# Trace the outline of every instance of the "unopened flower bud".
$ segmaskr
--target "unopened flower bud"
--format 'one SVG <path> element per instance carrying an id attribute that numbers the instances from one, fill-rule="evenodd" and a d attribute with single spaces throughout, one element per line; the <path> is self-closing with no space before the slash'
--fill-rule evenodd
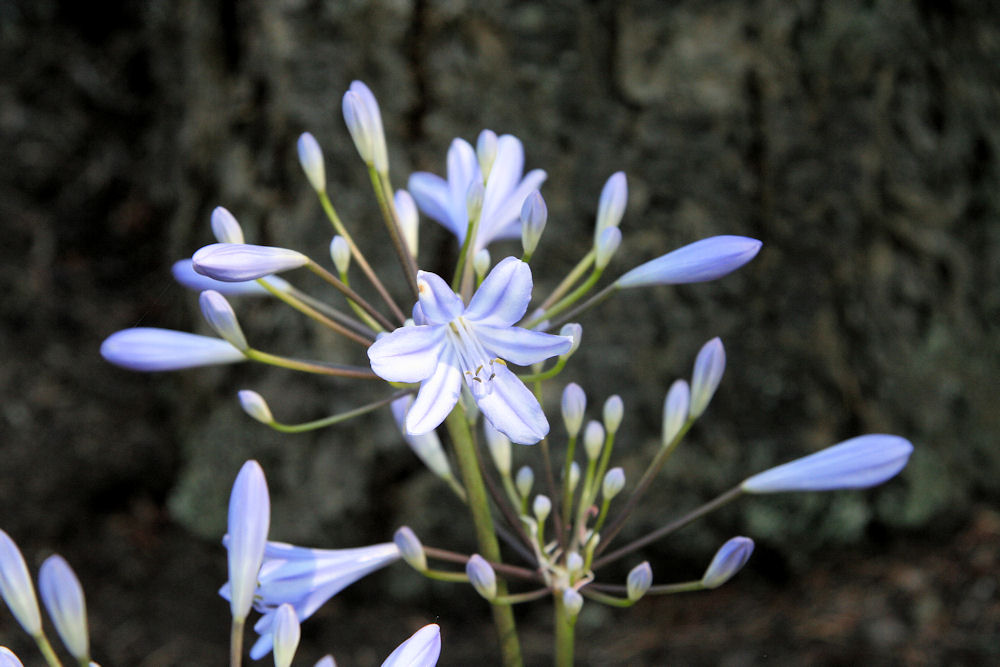
<path id="1" fill-rule="evenodd" d="M 248 344 L 242 331 L 234 311 L 224 296 L 213 290 L 206 290 L 200 294 L 199 303 L 203 316 L 216 334 L 236 348 L 242 351 L 248 349 Z"/>
<path id="2" fill-rule="evenodd" d="M 512 449 L 511 442 L 509 438 L 495 429 L 489 421 L 484 419 L 483 422 L 487 445 L 492 459 L 497 470 L 501 475 L 508 475 L 511 469 Z"/>
<path id="3" fill-rule="evenodd" d="M 599 238 L 600 234 L 607 228 L 618 227 L 624 214 L 627 203 L 628 194 L 626 177 L 624 172 L 617 172 L 608 179 L 603 188 L 599 200 L 595 229 L 595 239 Z"/>
<path id="4" fill-rule="evenodd" d="M 307 132 L 300 135 L 297 144 L 298 157 L 301 166 L 315 192 L 322 193 L 326 191 L 326 182 L 324 158 L 322 150 L 312 133 Z"/>
<path id="5" fill-rule="evenodd" d="M 570 493 L 574 492 L 580 480 L 581 474 L 581 470 L 579 464 L 575 461 L 573 461 L 570 466 L 568 478 L 568 485 Z"/>
<path id="6" fill-rule="evenodd" d="M 604 477 L 602 487 L 602 495 L 605 500 L 610 500 L 616 496 L 624 487 L 626 479 L 623 468 L 619 467 L 615 467 L 607 471 Z"/>
<path id="7" fill-rule="evenodd" d="M 343 98 L 342 109 L 346 124 L 359 154 L 364 162 L 382 175 L 388 172 L 387 149 L 379 106 L 371 90 L 361 81 L 353 81 Z"/>
<path id="8" fill-rule="evenodd" d="M 720 382 L 725 368 L 726 360 L 724 348 L 720 339 L 716 337 L 706 343 L 700 350 L 695 362 L 691 385 L 691 401 L 689 410 L 691 418 L 698 418 L 706 409 Z"/>
<path id="9" fill-rule="evenodd" d="M 612 434 L 616 433 L 620 426 L 623 419 L 624 409 L 623 401 L 619 395 L 613 395 L 606 400 L 603 410 L 603 417 L 604 425 L 608 432 Z"/>
<path id="10" fill-rule="evenodd" d="M 534 474 L 532 469 L 527 466 L 522 466 L 517 472 L 515 478 L 515 486 L 522 497 L 525 498 L 529 495 L 534 482 Z"/>
<path id="11" fill-rule="evenodd" d="M 566 558 L 566 567 L 571 576 L 574 577 L 581 573 L 585 564 L 583 557 L 577 551 L 571 551 Z"/>
<path id="12" fill-rule="evenodd" d="M 101 344 L 100 353 L 107 361 L 129 369 L 141 371 L 158 371 L 177 370 L 202 366 L 232 363 L 246 360 L 245 355 L 231 344 L 219 338 L 157 328 L 138 327 L 115 332 Z"/>
<path id="13" fill-rule="evenodd" d="M 492 601 L 496 596 L 496 591 L 497 587 L 495 573 L 491 565 L 483 558 L 478 554 L 473 554 L 470 558 L 466 565 L 466 573 L 469 578 L 470 582 L 478 593 L 488 601 Z"/>
<path id="14" fill-rule="evenodd" d="M 440 627 L 436 624 L 430 624 L 423 627 L 396 648 L 383 663 L 381 667 L 432 667 L 437 664 L 440 655 L 441 647 Z"/>
<path id="15" fill-rule="evenodd" d="M 419 572 L 424 572 L 427 568 L 426 556 L 422 544 L 413 531 L 408 526 L 402 526 L 395 532 L 393 540 L 396 546 L 399 550 L 402 558 L 412 567 Z"/>
<path id="16" fill-rule="evenodd" d="M 533 254 L 540 240 L 547 221 L 547 207 L 539 191 L 535 190 L 524 201 L 520 213 L 522 246 L 525 256 Z"/>
<path id="17" fill-rule="evenodd" d="M 401 189 L 394 194 L 394 201 L 401 231 L 411 256 L 416 257 L 418 252 L 419 228 L 419 219 L 418 210 L 415 201 L 407 190 Z"/>
<path id="18" fill-rule="evenodd" d="M 262 278 L 271 274 L 302 267 L 310 262 L 308 257 L 296 251 L 283 248 L 245 244 L 219 243 L 206 246 L 198 250 L 192 257 L 194 268 L 197 272 L 215 279 L 227 282 L 240 282 Z"/>
<path id="19" fill-rule="evenodd" d="M 642 598 L 652 585 L 652 570 L 647 560 L 632 569 L 627 576 L 626 585 L 628 599 L 634 602 Z"/>
<path id="20" fill-rule="evenodd" d="M 577 383 L 568 383 L 564 389 L 561 402 L 561 409 L 564 422 L 567 432 L 572 439 L 577 436 L 581 428 L 586 407 L 586 396 L 582 388 Z"/>
<path id="21" fill-rule="evenodd" d="M 406 416 L 414 400 L 413 396 L 407 395 L 394 400 L 390 406 L 395 421 L 406 443 L 431 472 L 440 478 L 446 480 L 452 480 L 454 476 L 447 456 L 437 434 L 434 430 L 418 435 L 414 435 L 407 432 L 405 426 Z"/>
<path id="22" fill-rule="evenodd" d="M 562 597 L 564 607 L 568 615 L 571 619 L 575 619 L 579 614 L 584 603 L 582 595 L 575 588 L 569 588 L 564 590 Z"/>
<path id="23" fill-rule="evenodd" d="M 661 445 L 666 447 L 677 437 L 688 417 L 690 400 L 690 392 L 686 380 L 679 379 L 673 383 L 664 401 Z"/>
<path id="24" fill-rule="evenodd" d="M 481 282 L 489 270 L 491 265 L 491 257 L 489 252 L 485 247 L 476 252 L 473 258 L 473 268 L 477 277 Z"/>
<path id="25" fill-rule="evenodd" d="M 620 246 L 622 238 L 620 229 L 616 227 L 610 227 L 603 230 L 598 236 L 595 243 L 595 268 L 602 271 L 608 264 Z"/>
<path id="26" fill-rule="evenodd" d="M 551 511 L 552 505 L 551 500 L 545 495 L 540 494 L 535 497 L 532 507 L 534 515 L 539 524 L 544 524 Z"/>
<path id="27" fill-rule="evenodd" d="M 481 213 L 485 194 L 484 184 L 474 179 L 469 186 L 466 195 L 466 207 L 469 221 L 478 219 Z"/>
<path id="28" fill-rule="evenodd" d="M 79 662 L 89 661 L 89 638 L 85 600 L 82 586 L 68 563 L 60 555 L 53 555 L 44 561 L 39 570 L 39 591 L 44 605 L 67 651 Z"/>
<path id="29" fill-rule="evenodd" d="M 583 443 L 586 455 L 589 459 L 594 460 L 599 457 L 603 448 L 605 439 L 605 430 L 601 423 L 592 419 L 587 425 L 584 432 Z"/>
<path id="30" fill-rule="evenodd" d="M 38 636 L 42 629 L 40 613 L 30 574 L 25 561 L 17 545 L 4 531 L 0 530 L 0 595 L 14 616 L 25 631 L 33 637 Z"/>
<path id="31" fill-rule="evenodd" d="M 214 209 L 211 215 L 211 227 L 214 236 L 219 243 L 228 243 L 241 244 L 245 242 L 242 228 L 236 219 L 226 208 L 219 206 Z"/>
<path id="32" fill-rule="evenodd" d="M 336 663 L 331 655 L 326 655 L 319 660 L 313 667 L 337 667 Z"/>
<path id="33" fill-rule="evenodd" d="M 300 624 L 293 606 L 288 603 L 283 603 L 278 608 L 274 617 L 272 632 L 273 642 L 273 654 L 275 667 L 290 667 L 300 640 Z"/>
<path id="34" fill-rule="evenodd" d="M 266 401 L 260 394 L 255 391 L 249 390 L 240 390 L 238 393 L 238 398 L 244 412 L 254 419 L 262 423 L 269 425 L 273 423 L 274 419 L 271 411 Z"/>
<path id="35" fill-rule="evenodd" d="M 258 462 L 250 459 L 242 466 L 232 488 L 228 512 L 228 539 L 227 546 L 231 612 L 234 619 L 242 621 L 247 617 L 253 603 L 258 581 L 258 576 L 263 560 L 270 519 L 270 502 L 265 476 Z"/>
<path id="36" fill-rule="evenodd" d="M 619 278 L 615 283 L 620 289 L 651 285 L 694 283 L 715 280 L 741 267 L 754 258 L 763 244 L 755 239 L 737 236 L 717 236 L 700 240 L 636 267 Z"/>
<path id="37" fill-rule="evenodd" d="M 23 663 L 19 659 L 10 649 L 0 646 L 0 667 L 23 667 Z"/>
<path id="38" fill-rule="evenodd" d="M 568 351 L 561 355 L 561 358 L 568 358 L 574 354 L 579 348 L 582 341 L 582 326 L 577 323 L 566 323 L 560 330 L 559 335 L 571 338 L 573 342 L 571 347 Z"/>
<path id="39" fill-rule="evenodd" d="M 705 588 L 713 589 L 722 585 L 742 569 L 752 554 L 754 547 L 754 543 L 752 539 L 745 537 L 734 537 L 727 541 L 717 552 L 700 581 Z"/>
<path id="40" fill-rule="evenodd" d="M 484 182 L 488 180 L 490 174 L 498 152 L 498 142 L 497 135 L 492 131 L 487 129 L 482 131 L 478 136 L 476 148 L 476 154 Z"/>
<path id="41" fill-rule="evenodd" d="M 330 249 L 331 258 L 337 271 L 342 275 L 347 273 L 350 264 L 351 256 L 351 252 L 350 247 L 345 238 L 339 235 L 335 235 L 331 240 Z"/>

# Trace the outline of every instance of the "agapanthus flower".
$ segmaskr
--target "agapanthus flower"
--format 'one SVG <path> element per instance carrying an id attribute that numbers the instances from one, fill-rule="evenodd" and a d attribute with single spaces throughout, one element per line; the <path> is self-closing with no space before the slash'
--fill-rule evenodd
<path id="1" fill-rule="evenodd" d="M 368 350 L 372 371 L 390 382 L 421 382 L 418 394 L 406 417 L 406 430 L 412 434 L 424 434 L 439 426 L 458 401 L 463 377 L 480 410 L 496 429 L 518 443 L 533 444 L 548 434 L 549 425 L 535 395 L 506 367 L 506 359 L 518 365 L 529 365 L 566 352 L 572 345 L 571 339 L 513 326 L 524 314 L 531 296 L 532 282 L 529 266 L 512 256 L 501 262 L 489 273 L 466 307 L 458 295 L 436 274 L 420 271 L 418 275 L 419 301 L 414 310 L 416 325 L 402 327 L 379 338 Z"/>
<path id="2" fill-rule="evenodd" d="M 82 586 L 69 564 L 60 555 L 53 555 L 46 559 L 39 569 L 39 592 L 46 609 L 66 649 L 78 662 L 89 662 L 89 636 L 85 601 Z"/>
<path id="3" fill-rule="evenodd" d="M 299 547 L 284 543 L 269 541 L 266 545 L 254 595 L 254 608 L 263 614 L 253 628 L 260 636 L 251 649 L 250 654 L 253 659 L 259 659 L 272 650 L 273 626 L 278 607 L 285 602 L 292 605 L 300 622 L 309 617 L 328 600 L 343 589 L 368 574 L 400 559 L 399 550 L 393 542 L 358 548 L 330 550 Z M 228 582 L 219 591 L 220 595 L 228 600 L 231 596 L 231 587 Z"/>
<path id="4" fill-rule="evenodd" d="M 495 240 L 520 238 L 521 232 L 520 214 L 523 203 L 530 193 L 539 188 L 547 176 L 546 172 L 536 169 L 523 176 L 524 151 L 520 140 L 510 135 L 503 135 L 496 141 L 496 153 L 486 181 L 483 201 L 474 249 L 479 250 Z M 471 184 L 483 182 L 483 174 L 474 148 L 463 139 L 455 139 L 449 149 L 447 159 L 447 180 L 429 172 L 416 172 L 409 177 L 408 189 L 421 210 L 453 233 L 461 245 L 464 241 L 468 226 L 467 197 Z"/>
<path id="5" fill-rule="evenodd" d="M 749 559 L 754 549 L 754 543 L 752 539 L 745 537 L 733 537 L 720 547 L 704 574 L 701 580 L 702 585 L 707 588 L 712 589 L 719 587 L 730 579 L 741 570 Z"/>
<path id="6" fill-rule="evenodd" d="M 172 330 L 148 327 L 136 327 L 115 332 L 102 343 L 100 353 L 107 361 L 122 367 L 139 371 L 158 371 L 177 370 L 203 366 L 233 363 L 246 360 L 245 354 L 229 343 L 219 338 Z"/>
<path id="7" fill-rule="evenodd" d="M 0 596 L 5 601 L 11 612 L 28 634 L 36 637 L 42 630 L 40 613 L 35 592 L 27 565 L 17 545 L 4 531 L 0 529 Z"/>
<path id="8" fill-rule="evenodd" d="M 434 667 L 437 663 L 441 650 L 440 627 L 435 624 L 429 624 L 420 629 L 393 651 L 383 663 L 381 667 Z"/>

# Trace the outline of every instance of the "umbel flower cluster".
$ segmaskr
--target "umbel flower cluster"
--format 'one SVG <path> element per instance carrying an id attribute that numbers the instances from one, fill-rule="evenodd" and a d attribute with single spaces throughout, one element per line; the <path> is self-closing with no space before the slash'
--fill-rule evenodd
<path id="1" fill-rule="evenodd" d="M 863 488 L 883 483 L 905 467 L 913 446 L 900 436 L 864 434 L 744 479 L 728 490 L 632 542 L 616 545 L 616 537 L 685 435 L 704 414 L 723 377 L 727 358 L 722 341 L 712 337 L 696 355 L 690 379 L 676 379 L 665 393 L 661 445 L 634 483 L 611 460 L 626 409 L 618 395 L 589 410 L 586 390 L 572 382 L 562 386 L 560 405 L 545 405 L 545 384 L 554 381 L 582 348 L 584 326 L 577 322 L 618 291 L 717 280 L 749 263 L 761 249 L 761 241 L 731 234 L 698 240 L 604 280 L 623 238 L 620 226 L 628 203 L 626 174 L 612 174 L 599 196 L 591 247 L 550 294 L 533 292 L 533 257 L 549 221 L 540 188 L 548 175 L 540 169 L 524 173 L 524 150 L 518 138 L 483 130 L 474 145 L 456 138 L 448 149 L 446 176 L 420 172 L 410 175 L 406 189 L 393 190 L 379 106 L 370 89 L 356 80 L 343 97 L 343 116 L 365 166 L 404 280 L 390 289 L 371 266 L 328 196 L 323 152 L 308 132 L 297 141 L 300 164 L 334 230 L 328 266 L 294 249 L 248 244 L 236 217 L 220 206 L 210 216 L 216 241 L 173 265 L 175 279 L 200 293 L 201 311 L 216 337 L 146 327 L 122 330 L 105 339 L 100 353 L 113 364 L 139 371 L 164 371 L 249 361 L 331 377 L 339 384 L 360 380 L 384 382 L 382 399 L 302 425 L 277 421 L 264 397 L 249 389 L 238 393 L 245 413 L 279 432 L 315 430 L 385 406 L 413 452 L 467 508 L 479 551 L 469 555 L 426 545 L 405 525 L 383 544 L 337 549 L 307 548 L 269 541 L 270 505 L 264 472 L 255 460 L 242 466 L 232 490 L 226 536 L 229 578 L 220 590 L 232 612 L 230 665 L 242 664 L 245 625 L 255 610 L 253 660 L 272 654 L 276 665 L 292 664 L 301 624 L 348 584 L 400 560 L 434 581 L 467 583 L 490 604 L 504 665 L 523 663 L 512 605 L 548 598 L 553 608 L 553 661 L 560 666 L 573 664 L 576 620 L 585 602 L 628 607 L 647 595 L 713 589 L 726 583 L 747 563 L 755 544 L 739 535 L 722 544 L 698 580 L 656 583 L 649 562 L 635 562 L 623 583 L 601 575 L 606 568 L 714 510 L 744 495 Z M 229 298 L 274 298 L 359 346 L 350 359 L 306 360 L 257 349 L 244 334 Z M 66 563 L 55 555 L 42 566 L 39 581 L 44 603 L 69 654 L 83 666 L 90 662 L 83 591 Z M 60 663 L 42 628 L 30 576 L 20 552 L 7 535 L 0 532 L 0 594 L 52 666 Z M 421 213 L 454 234 L 458 248 L 455 269 L 445 276 L 420 269 L 419 237 Z M 385 665 L 434 665 L 441 649 L 439 626 L 428 624 L 387 658 Z M 314 272 L 339 293 L 335 301 L 322 299 L 293 285 L 296 270 Z M 492 257 L 494 243 L 520 240 L 520 256 Z M 0 666 L 21 663 L 10 653 L 0 653 Z M 514 463 L 531 455 L 534 466 Z M 333 665 L 331 656 L 316 665 Z"/>

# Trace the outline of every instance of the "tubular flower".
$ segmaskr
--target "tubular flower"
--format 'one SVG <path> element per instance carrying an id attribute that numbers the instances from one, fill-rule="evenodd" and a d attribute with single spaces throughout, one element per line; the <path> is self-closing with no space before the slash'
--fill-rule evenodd
<path id="1" fill-rule="evenodd" d="M 533 444 L 548 434 L 549 425 L 535 396 L 506 366 L 506 359 L 518 365 L 529 365 L 567 352 L 573 343 L 570 338 L 533 331 L 513 326 L 524 314 L 531 296 L 532 280 L 528 265 L 511 256 L 500 262 L 488 275 L 467 306 L 438 275 L 422 271 L 418 272 L 419 301 L 415 309 L 416 326 L 402 327 L 378 339 L 368 350 L 372 371 L 390 382 L 421 382 L 419 392 L 406 417 L 405 428 L 412 435 L 424 434 L 439 426 L 458 401 L 463 376 L 480 410 L 495 428 L 516 443 Z"/>
<path id="2" fill-rule="evenodd" d="M 497 141 L 495 158 L 486 179 L 483 202 L 474 246 L 477 251 L 497 239 L 518 239 L 521 235 L 520 213 L 526 198 L 543 183 L 547 176 L 544 170 L 533 170 L 522 178 L 524 158 L 523 146 L 517 138 L 511 135 L 502 135 Z M 447 159 L 447 180 L 427 172 L 416 172 L 409 177 L 408 190 L 422 211 L 454 234 L 461 245 L 464 241 L 468 226 L 467 195 L 471 184 L 485 180 L 472 145 L 461 139 L 455 139 L 449 149 Z"/>

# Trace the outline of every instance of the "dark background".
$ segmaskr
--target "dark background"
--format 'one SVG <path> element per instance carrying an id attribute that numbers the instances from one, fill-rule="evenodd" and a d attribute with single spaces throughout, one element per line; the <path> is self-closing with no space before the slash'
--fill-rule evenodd
<path id="1" fill-rule="evenodd" d="M 169 264 L 210 241 L 209 213 L 219 203 L 239 217 L 250 241 L 298 248 L 322 260 L 331 233 L 295 160 L 295 137 L 311 130 L 324 147 L 333 202 L 392 284 L 401 285 L 360 165 L 340 116 L 340 96 L 353 78 L 366 80 L 382 104 L 396 185 L 414 168 L 441 172 L 451 137 L 473 140 L 484 126 L 525 141 L 528 168 L 548 169 L 549 227 L 533 265 L 538 289 L 550 288 L 588 247 L 600 186 L 614 170 L 628 172 L 631 197 L 613 273 L 704 236 L 729 232 L 761 238 L 765 248 L 748 268 L 717 283 L 628 293 L 584 317 L 585 345 L 561 379 L 583 383 L 594 407 L 618 392 L 627 403 L 617 459 L 634 482 L 657 444 L 662 397 L 673 378 L 687 376 L 699 345 L 719 334 L 730 362 L 720 392 L 626 532 L 636 536 L 758 470 L 863 432 L 899 432 L 917 448 L 904 475 L 875 491 L 761 498 L 730 507 L 644 552 L 659 583 L 698 577 L 716 547 L 733 534 L 751 535 L 759 546 L 745 573 L 719 591 L 647 600 L 627 611 L 587 605 L 578 625 L 580 664 L 988 664 L 1000 658 L 997 390 L 999 297 L 1000 12 L 993 2 L 641 2 L 444 2 L 203 1 L 102 3 L 0 1 L 0 271 L 1 275 L 0 526 L 19 543 L 33 571 L 54 550 L 69 558 L 86 587 L 95 658 L 104 665 L 223 664 L 229 608 L 214 592 L 226 577 L 221 537 L 229 488 L 242 460 L 261 460 L 272 488 L 274 538 L 333 549 L 386 540 L 404 522 L 434 546 L 471 551 L 470 529 L 455 504 L 400 442 L 385 411 L 315 435 L 282 437 L 244 417 L 234 398 L 237 388 L 260 390 L 284 422 L 318 418 L 380 394 L 375 385 L 323 380 L 252 366 L 142 376 L 106 365 L 96 353 L 104 336 L 135 324 L 203 331 L 194 296 L 171 282 Z M 444 665 L 471 664 L 493 654 L 486 605 L 468 588 L 426 583 L 399 564 L 345 591 L 304 625 L 303 665 L 331 651 L 343 665 L 376 663 L 413 630 L 431 620 L 442 624 Z M 236 309 L 253 344 L 269 351 L 361 363 L 364 355 L 271 304 L 241 302 Z M 529 664 L 546 664 L 549 611 L 543 602 L 519 612 Z M 422 226 L 421 264 L 443 267 L 454 244 L 429 223 Z M 0 640 L 39 664 L 10 613 L 0 611 Z M 619 581 L 639 555 L 606 576 Z"/>

